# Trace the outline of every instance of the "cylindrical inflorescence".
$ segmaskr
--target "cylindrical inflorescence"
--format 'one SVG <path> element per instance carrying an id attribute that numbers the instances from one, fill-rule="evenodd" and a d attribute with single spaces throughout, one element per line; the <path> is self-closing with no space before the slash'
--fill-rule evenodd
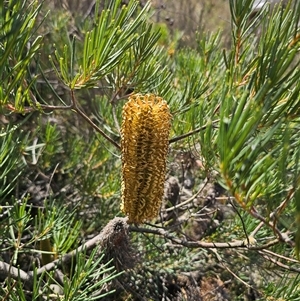
<path id="1" fill-rule="evenodd" d="M 152 94 L 143 95 L 136 94 L 129 97 L 129 101 L 123 106 L 121 134 L 122 168 L 122 198 L 121 209 L 128 217 L 128 223 L 142 223 L 157 216 L 163 197 L 166 166 L 166 158 L 168 151 L 169 139 L 169 135 L 171 124 L 171 116 L 168 105 L 165 100 Z"/>

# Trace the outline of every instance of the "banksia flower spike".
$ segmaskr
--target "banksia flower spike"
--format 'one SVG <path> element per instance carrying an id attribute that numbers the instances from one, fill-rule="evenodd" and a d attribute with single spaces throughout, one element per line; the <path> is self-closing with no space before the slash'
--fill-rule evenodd
<path id="1" fill-rule="evenodd" d="M 156 217 L 162 202 L 164 187 L 166 164 L 166 158 L 168 150 L 168 141 L 171 124 L 171 116 L 168 105 L 165 100 L 152 94 L 143 95 L 136 94 L 129 97 L 129 101 L 123 106 L 121 134 L 122 168 L 122 200 L 121 209 L 128 217 L 128 223 L 141 223 Z"/>

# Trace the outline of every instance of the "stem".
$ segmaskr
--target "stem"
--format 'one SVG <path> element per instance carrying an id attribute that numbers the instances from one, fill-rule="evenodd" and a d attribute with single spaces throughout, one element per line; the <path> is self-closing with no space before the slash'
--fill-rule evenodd
<path id="1" fill-rule="evenodd" d="M 120 145 L 111 138 L 102 130 L 78 107 L 73 90 L 71 90 L 72 108 L 75 112 L 83 118 L 87 123 L 91 125 L 93 129 L 100 133 L 101 135 L 118 149 L 121 149 Z"/>
<path id="2" fill-rule="evenodd" d="M 174 137 L 169 140 L 169 144 L 176 142 L 193 135 L 200 132 L 201 131 L 206 129 L 207 128 L 207 124 L 203 126 L 195 129 L 187 133 Z M 219 119 L 212 122 L 213 124 L 216 123 L 217 123 L 221 120 Z"/>

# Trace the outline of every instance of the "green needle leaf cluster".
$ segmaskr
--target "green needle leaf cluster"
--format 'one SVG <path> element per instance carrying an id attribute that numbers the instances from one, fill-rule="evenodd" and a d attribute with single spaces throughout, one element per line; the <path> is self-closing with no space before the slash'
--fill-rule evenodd
<path id="1" fill-rule="evenodd" d="M 42 41 L 42 37 L 36 34 L 36 19 L 41 7 L 37 0 L 30 3 L 26 1 L 11 0 L 6 2 L 1 5 L 0 12 L 1 16 L 0 23 L 0 71 L 1 77 L 0 98 L 0 104 L 13 103 L 16 110 L 22 110 L 25 101 L 32 103 L 31 87 L 35 80 L 35 76 L 31 74 L 30 69 L 31 64 L 34 57 L 40 49 Z"/>

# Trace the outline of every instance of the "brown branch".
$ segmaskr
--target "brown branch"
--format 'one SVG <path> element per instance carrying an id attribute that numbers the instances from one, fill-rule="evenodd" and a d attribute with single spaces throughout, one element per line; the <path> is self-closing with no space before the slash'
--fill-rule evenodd
<path id="1" fill-rule="evenodd" d="M 270 255 L 272 256 L 266 254 L 262 251 L 258 251 L 259 253 L 260 254 L 267 260 L 278 266 L 283 269 L 294 272 L 299 273 L 300 273 L 300 268 L 298 268 L 293 265 L 287 265 L 281 262 L 277 259 L 272 257 L 274 255 Z"/>
<path id="2" fill-rule="evenodd" d="M 10 295 L 12 290 L 13 290 L 17 283 L 17 281 L 15 281 L 9 288 L 8 290 L 7 288 L 7 291 L 5 295 L 6 296 L 4 296 L 2 301 L 3 301 L 7 300 Z"/>
<path id="3" fill-rule="evenodd" d="M 220 263 L 222 267 L 226 269 L 230 274 L 240 282 L 244 284 L 247 287 L 251 288 L 252 286 L 247 283 L 243 280 L 227 266 L 224 262 L 222 258 L 218 253 L 216 249 L 211 249 L 211 252 L 215 255 L 217 259 Z"/>
<path id="4" fill-rule="evenodd" d="M 134 226 L 130 226 L 128 231 L 136 232 L 147 233 L 161 236 L 169 240 L 173 243 L 179 245 L 189 248 L 204 248 L 208 249 L 215 248 L 219 249 L 234 248 L 246 248 L 252 250 L 262 250 L 279 243 L 278 239 L 273 240 L 263 245 L 258 246 L 254 245 L 248 245 L 246 240 L 239 240 L 231 242 L 215 242 L 193 241 L 189 241 L 185 239 L 182 239 L 175 237 L 170 233 L 162 228 L 151 229 L 149 228 L 143 228 Z"/>
<path id="5" fill-rule="evenodd" d="M 273 228 L 275 228 L 277 223 L 277 216 L 279 216 L 287 206 L 290 201 L 294 195 L 295 193 L 295 187 L 292 187 L 289 191 L 286 197 L 280 205 L 275 209 L 273 213 L 274 219 L 273 226 L 274 224 Z"/>
<path id="6" fill-rule="evenodd" d="M 17 113 L 22 114 L 34 112 L 39 110 L 40 109 L 53 111 L 54 110 L 70 110 L 73 108 L 72 105 L 61 106 L 49 105 L 39 104 L 38 106 L 36 105 L 30 107 L 26 106 L 21 110 L 16 109 L 13 105 L 9 104 L 5 104 L 4 107 L 5 108 L 10 111 L 14 113 Z"/>
<path id="7" fill-rule="evenodd" d="M 169 144 L 176 142 L 193 135 L 201 131 L 206 129 L 207 127 L 207 125 L 205 125 L 201 127 L 184 134 L 174 137 L 169 140 Z"/>
<path id="8" fill-rule="evenodd" d="M 239 211 L 236 207 L 231 199 L 229 199 L 229 202 L 234 210 L 237 214 L 242 224 L 242 227 L 247 240 L 247 244 L 250 245 L 250 242 L 246 227 L 243 219 Z"/>
<path id="9" fill-rule="evenodd" d="M 16 280 L 22 280 L 26 286 L 31 287 L 33 284 L 34 274 L 39 275 L 45 272 L 48 272 L 69 263 L 76 254 L 90 250 L 94 248 L 98 245 L 101 245 L 104 241 L 113 239 L 116 234 L 122 233 L 122 231 L 127 231 L 128 228 L 124 229 L 127 225 L 127 218 L 122 218 L 116 217 L 108 223 L 98 235 L 91 239 L 76 249 L 64 255 L 60 258 L 49 263 L 33 271 L 26 272 L 19 268 L 13 266 L 7 263 L 0 261 L 0 275 L 5 277 L 10 276 Z"/>
<path id="10" fill-rule="evenodd" d="M 258 232 L 264 225 L 264 222 L 261 221 L 257 227 L 251 232 L 250 236 L 254 237 Z"/>
<path id="11" fill-rule="evenodd" d="M 208 125 L 207 124 L 203 126 L 195 129 L 187 133 L 174 137 L 169 140 L 169 144 L 176 142 L 193 135 L 197 133 L 201 132 L 201 131 L 206 129 Z M 213 124 L 216 123 L 220 122 L 220 119 L 219 119 L 217 120 L 216 120 L 212 122 Z"/>
<path id="12" fill-rule="evenodd" d="M 246 240 L 241 240 L 230 242 L 213 242 L 193 241 L 189 241 L 175 237 L 173 235 L 162 228 L 142 228 L 134 226 L 127 227 L 127 218 L 120 218 L 116 217 L 105 226 L 103 230 L 99 234 L 82 245 L 81 246 L 58 259 L 47 264 L 33 271 L 26 272 L 5 262 L 0 262 L 0 275 L 5 277 L 9 275 L 15 280 L 19 280 L 21 279 L 26 287 L 32 287 L 34 279 L 34 275 L 38 276 L 46 272 L 59 268 L 64 265 L 69 263 L 78 253 L 87 251 L 92 249 L 99 245 L 102 250 L 106 248 L 106 242 L 113 244 L 113 248 L 115 248 L 115 244 L 114 240 L 119 241 L 120 239 L 120 234 L 123 238 L 125 232 L 129 231 L 136 232 L 149 233 L 161 236 L 169 240 L 174 244 L 190 248 L 222 249 L 231 248 L 243 248 L 253 250 L 263 251 L 268 248 L 280 242 L 280 240 L 276 239 L 260 246 L 252 245 L 248 245 Z M 260 253 L 267 257 L 267 252 L 264 253 Z M 277 261 L 276 264 L 280 265 Z"/>
<path id="13" fill-rule="evenodd" d="M 174 210 L 184 206 L 191 202 L 193 202 L 193 201 L 203 190 L 206 186 L 208 182 L 208 178 L 207 180 L 203 186 L 201 187 L 200 188 L 195 194 L 186 200 L 172 207 L 168 208 L 162 211 L 164 212 L 162 213 L 166 212 L 170 212 Z"/>
<path id="14" fill-rule="evenodd" d="M 294 248 L 295 244 L 289 237 L 287 233 L 283 233 L 275 226 L 274 228 L 274 223 L 273 223 L 269 221 L 265 218 L 259 214 L 257 210 L 253 208 L 252 207 L 250 211 L 247 211 L 255 218 L 259 220 L 272 229 L 279 239 L 280 240 L 284 242 L 290 246 Z"/>
<path id="15" fill-rule="evenodd" d="M 120 146 L 120 145 L 111 138 L 102 130 L 79 108 L 77 102 L 75 98 L 75 95 L 73 90 L 71 90 L 72 107 L 77 114 L 79 115 L 98 132 L 107 140 L 112 144 L 118 149 L 122 148 Z"/>
<path id="16" fill-rule="evenodd" d="M 263 250 L 259 253 L 264 253 L 272 257 L 272 258 L 277 257 L 279 259 L 281 259 L 295 263 L 296 263 L 300 264 L 299 260 L 295 260 L 297 259 L 287 257 L 280 254 L 278 254 L 269 250 Z"/>
<path id="17" fill-rule="evenodd" d="M 289 245 L 289 246 L 294 247 L 295 245 L 294 241 L 288 236 L 288 232 L 284 233 L 283 233 L 278 229 L 276 225 L 276 221 L 274 222 L 270 221 L 270 219 L 265 218 L 258 212 L 254 206 L 253 206 L 249 209 L 243 201 L 242 201 L 240 196 L 236 193 L 235 192 L 234 198 L 237 202 L 243 209 L 243 210 L 251 215 L 251 216 L 260 221 L 265 225 L 273 230 L 274 234 L 279 238 L 279 240 Z M 232 183 L 230 179 L 225 177 L 226 183 L 230 190 L 232 191 Z M 270 218 L 275 216 L 276 212 L 276 211 L 281 205 L 286 203 L 284 201 L 275 211 L 270 214 Z M 255 234 L 262 226 L 261 224 L 254 230 Z"/>
<path id="18" fill-rule="evenodd" d="M 4 107 L 8 110 L 15 113 L 23 113 L 21 114 L 39 111 L 40 109 L 49 111 L 58 110 L 72 110 L 75 112 L 85 120 L 94 130 L 98 132 L 107 140 L 112 144 L 118 149 L 120 150 L 120 145 L 110 137 L 100 128 L 80 109 L 75 98 L 74 92 L 75 91 L 71 90 L 71 101 L 72 101 L 71 105 L 62 106 L 46 105 L 41 104 L 33 106 L 34 107 L 24 107 L 23 110 L 18 110 L 13 106 L 10 104 L 6 104 Z"/>
<path id="19" fill-rule="evenodd" d="M 64 265 L 69 263 L 76 254 L 85 251 L 87 251 L 95 247 L 103 238 L 103 236 L 102 232 L 96 236 L 85 243 L 76 249 L 66 254 L 60 258 L 53 261 L 52 262 L 45 265 L 40 268 L 39 268 L 34 272 L 38 275 L 42 275 L 41 274 L 46 271 L 50 271 L 56 268 L 56 267 L 60 267 Z M 33 275 L 33 271 L 30 271 L 29 274 L 31 276 Z"/>

